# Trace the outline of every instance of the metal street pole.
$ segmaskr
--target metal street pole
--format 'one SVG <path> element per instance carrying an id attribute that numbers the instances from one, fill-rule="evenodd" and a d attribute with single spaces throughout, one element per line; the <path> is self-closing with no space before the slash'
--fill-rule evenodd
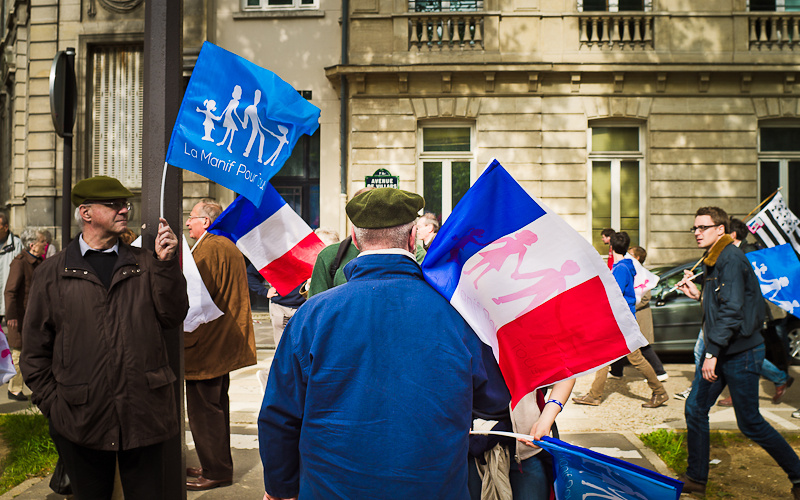
<path id="1" fill-rule="evenodd" d="M 147 0 L 145 4 L 144 82 L 144 108 L 142 184 L 142 227 L 143 247 L 153 249 L 158 225 L 162 176 L 170 135 L 176 119 L 182 97 L 182 0 L 155 1 Z M 164 448 L 164 470 L 165 478 L 164 499 L 186 499 L 185 453 L 185 432 L 180 432 L 178 436 L 166 442 Z M 183 333 L 181 327 L 164 331 L 171 368 L 178 378 L 174 384 L 181 429 L 185 421 L 183 367 Z M 180 237 L 182 224 L 182 180 L 180 170 L 169 166 L 165 180 L 164 216 L 176 234 Z"/>

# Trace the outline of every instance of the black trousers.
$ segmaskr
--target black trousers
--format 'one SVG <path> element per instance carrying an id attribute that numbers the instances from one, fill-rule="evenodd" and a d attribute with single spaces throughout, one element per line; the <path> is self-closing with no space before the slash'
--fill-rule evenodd
<path id="1" fill-rule="evenodd" d="M 190 427 L 195 443 L 195 447 L 203 472 L 203 477 L 216 480 L 231 480 L 233 476 L 233 464 L 230 447 L 230 409 L 228 391 L 230 382 L 229 375 L 225 375 L 216 378 L 204 380 L 186 380 L 186 391 L 187 411 Z"/>
<path id="2" fill-rule="evenodd" d="M 90 449 L 72 442 L 55 432 L 51 423 L 50 433 L 70 480 L 75 500 L 107 500 L 112 498 L 116 465 L 118 461 L 125 500 L 163 500 L 164 474 L 162 453 L 163 443 L 128 450 L 108 451 Z"/>
<path id="3" fill-rule="evenodd" d="M 653 349 L 651 345 L 648 345 L 640 349 L 642 354 L 651 365 L 657 375 L 662 375 L 666 372 L 660 359 Z M 626 357 L 624 357 L 611 364 L 611 368 L 610 371 L 613 376 L 622 376 L 624 367 L 629 364 Z"/>

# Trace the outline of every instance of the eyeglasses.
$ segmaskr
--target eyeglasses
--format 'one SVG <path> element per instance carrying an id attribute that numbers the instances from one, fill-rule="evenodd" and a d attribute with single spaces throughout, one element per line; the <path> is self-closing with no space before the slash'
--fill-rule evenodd
<path id="1" fill-rule="evenodd" d="M 210 217 L 204 216 L 196 216 L 190 215 L 187 219 L 188 220 L 194 219 L 196 218 L 200 218 L 207 219 Z"/>
<path id="2" fill-rule="evenodd" d="M 694 226 L 689 230 L 693 233 L 695 233 L 699 230 L 701 231 L 699 232 L 704 232 L 709 229 L 713 227 L 717 227 L 721 225 L 722 224 L 717 224 L 715 225 L 704 225 Z"/>
<path id="3" fill-rule="evenodd" d="M 91 201 L 91 202 L 84 203 L 88 205 L 91 204 L 97 204 L 106 206 L 110 207 L 114 211 L 118 212 L 125 208 L 130 212 L 134 211 L 132 203 L 127 201 L 123 202 L 119 201 Z"/>

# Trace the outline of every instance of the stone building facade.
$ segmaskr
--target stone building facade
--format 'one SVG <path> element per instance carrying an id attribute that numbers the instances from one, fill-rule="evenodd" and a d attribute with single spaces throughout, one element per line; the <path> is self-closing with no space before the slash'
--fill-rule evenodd
<path id="1" fill-rule="evenodd" d="M 800 214 L 800 109 L 796 79 L 800 40 L 800 4 L 793 0 L 439 0 L 184 0 L 184 73 L 188 79 L 202 40 L 208 40 L 276 72 L 322 110 L 320 132 L 302 142 L 275 184 L 309 223 L 346 231 L 344 201 L 381 167 L 398 177 L 400 187 L 424 194 L 431 209 L 444 218 L 491 158 L 497 158 L 530 193 L 538 197 L 594 243 L 605 226 L 626 230 L 650 252 L 649 265 L 687 260 L 698 256 L 689 228 L 695 208 L 713 203 L 741 217 L 780 185 L 791 207 Z M 146 119 L 136 112 L 137 49 L 144 39 L 142 0 L 0 0 L 3 23 L 0 40 L 0 204 L 11 211 L 13 227 L 58 225 L 63 141 L 53 132 L 48 101 L 48 76 L 55 51 L 77 48 L 79 107 L 74 153 L 75 180 L 98 172 L 123 175 L 136 188 L 137 134 Z M 230 202 L 234 194 L 195 175 L 184 172 L 184 209 L 206 195 Z M 103 84 L 112 90 L 130 84 L 131 92 L 102 92 Z M 348 40 L 345 54 L 340 51 L 343 35 Z"/>

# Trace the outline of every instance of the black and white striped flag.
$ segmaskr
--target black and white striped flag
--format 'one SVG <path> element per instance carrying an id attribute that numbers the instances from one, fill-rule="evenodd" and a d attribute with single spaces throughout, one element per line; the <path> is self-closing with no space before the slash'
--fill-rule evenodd
<path id="1" fill-rule="evenodd" d="M 785 203 L 779 191 L 766 206 L 746 224 L 752 233 L 756 235 L 767 248 L 778 246 L 789 242 L 795 251 L 800 255 L 800 220 L 789 209 Z"/>

